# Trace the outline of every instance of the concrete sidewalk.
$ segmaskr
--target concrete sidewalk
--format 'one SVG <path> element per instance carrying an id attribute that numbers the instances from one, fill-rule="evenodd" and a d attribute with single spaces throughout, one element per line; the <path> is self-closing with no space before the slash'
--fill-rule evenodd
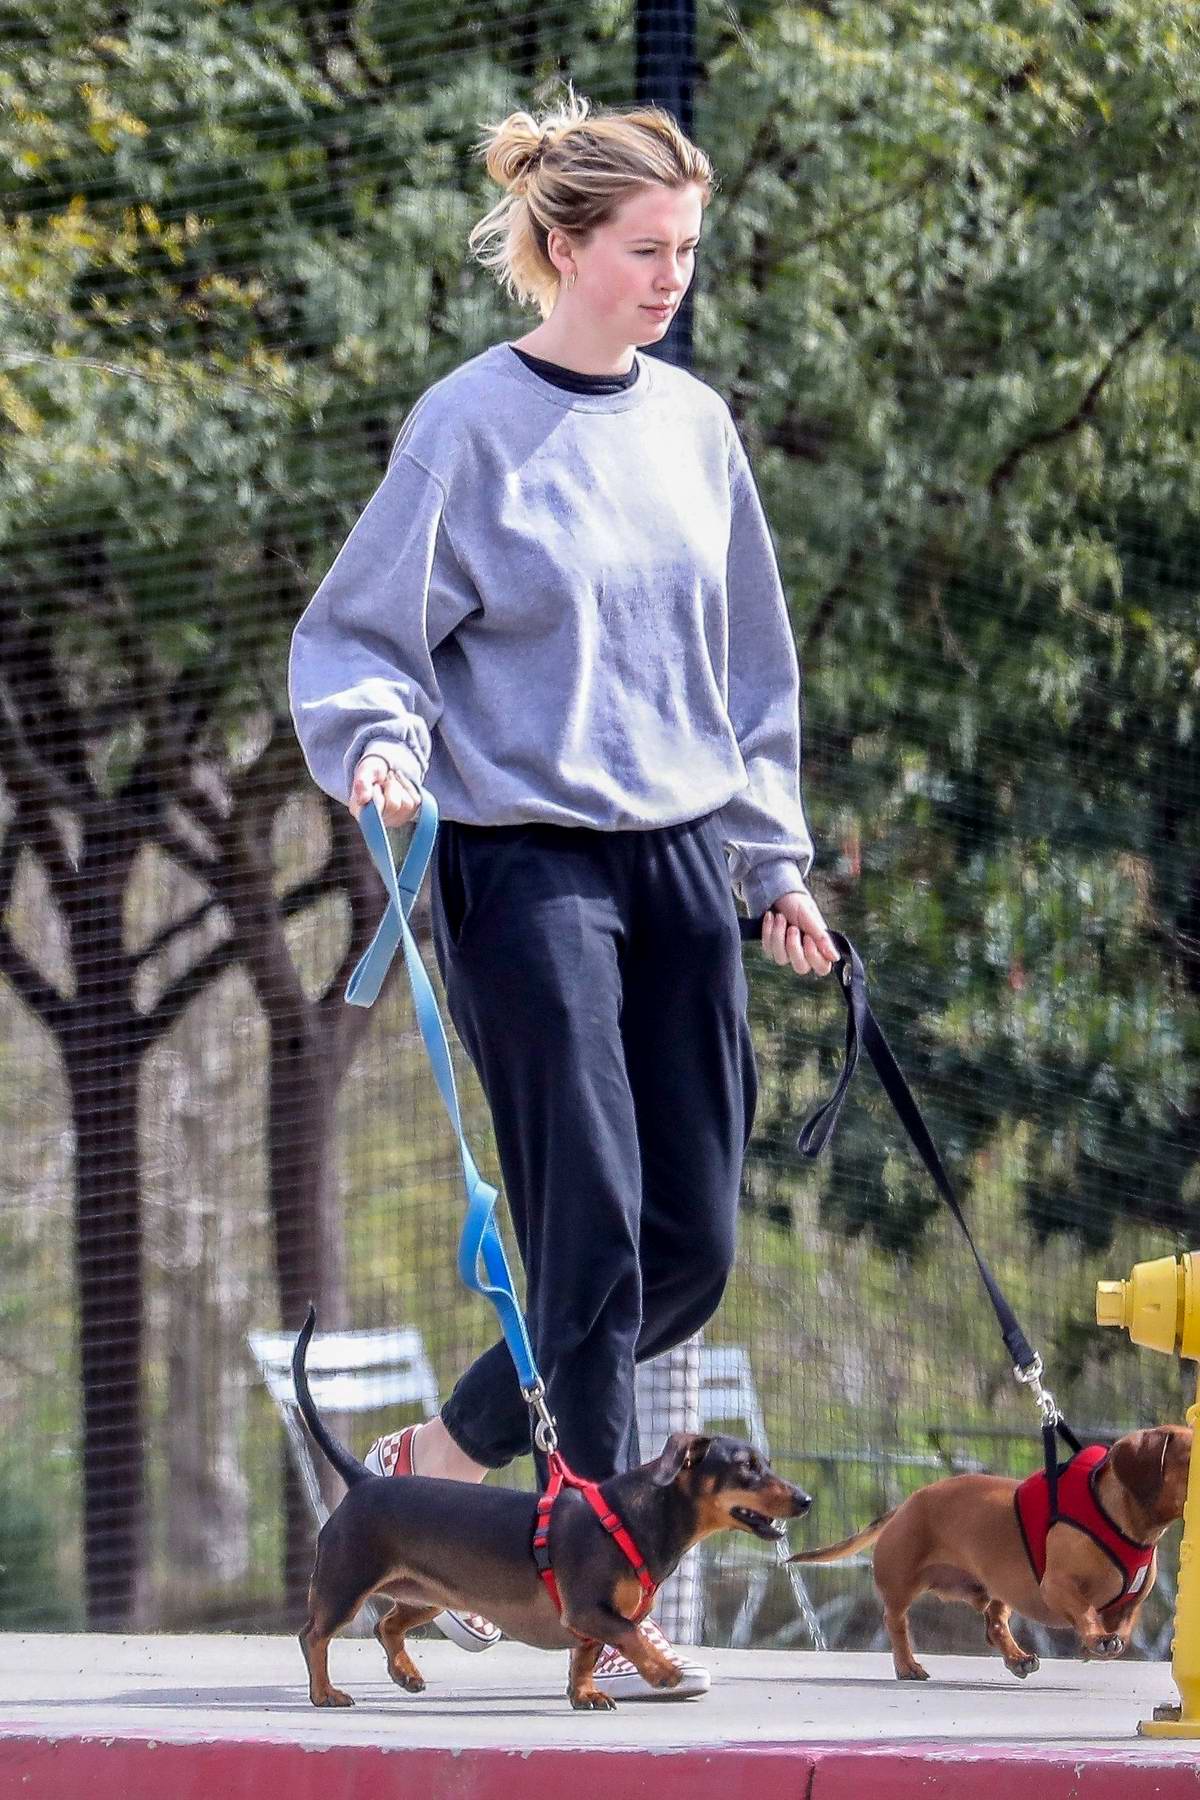
<path id="1" fill-rule="evenodd" d="M 1020 1684 L 993 1658 L 931 1657 L 929 1684 L 899 1684 L 887 1656 L 705 1650 L 714 1688 L 700 1701 L 626 1703 L 614 1714 L 574 1714 L 564 1696 L 567 1658 L 508 1643 L 473 1657 L 438 1639 L 413 1643 L 429 1689 L 411 1697 L 386 1679 L 380 1648 L 370 1640 L 338 1639 L 331 1648 L 331 1678 L 356 1698 L 353 1710 L 318 1711 L 309 1705 L 302 1657 L 294 1639 L 225 1636 L 122 1637 L 0 1634 L 0 1796 L 55 1800 L 86 1787 L 99 1800 L 183 1800 L 192 1794 L 259 1796 L 285 1783 L 289 1800 L 386 1800 L 390 1794 L 457 1800 L 534 1799 L 581 1780 L 606 1797 L 642 1795 L 722 1800 L 764 1789 L 805 1800 L 914 1795 L 994 1798 L 996 1782 L 1014 1774 L 1036 1780 L 1039 1800 L 1087 1794 L 1110 1800 L 1167 1800 L 1200 1794 L 1200 1744 L 1139 1741 L 1136 1724 L 1175 1694 L 1166 1664 L 1054 1661 Z"/>

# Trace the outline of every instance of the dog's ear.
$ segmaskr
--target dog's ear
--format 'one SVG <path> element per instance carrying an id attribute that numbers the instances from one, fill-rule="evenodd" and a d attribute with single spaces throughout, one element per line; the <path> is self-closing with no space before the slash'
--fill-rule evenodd
<path id="1" fill-rule="evenodd" d="M 694 1467 L 703 1457 L 711 1441 L 708 1436 L 686 1432 L 675 1432 L 669 1437 L 654 1464 L 651 1479 L 655 1485 L 666 1486 L 675 1480 L 682 1469 Z"/>
<path id="2" fill-rule="evenodd" d="M 1160 1497 L 1163 1485 L 1165 1460 L 1170 1445 L 1171 1431 L 1167 1426 L 1140 1430 L 1118 1439 L 1111 1448 L 1110 1459 L 1114 1473 L 1135 1502 L 1146 1509 L 1152 1509 Z"/>

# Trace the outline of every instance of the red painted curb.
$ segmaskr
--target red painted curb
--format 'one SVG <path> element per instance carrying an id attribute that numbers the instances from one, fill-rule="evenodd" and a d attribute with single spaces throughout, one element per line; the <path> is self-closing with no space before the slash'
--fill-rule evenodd
<path id="1" fill-rule="evenodd" d="M 916 1746 L 910 1742 L 902 1747 L 877 1744 L 816 1751 L 814 1774 L 808 1800 L 996 1800 L 999 1795 L 1033 1789 L 1037 1800 L 1196 1800 L 1200 1790 L 1200 1745 L 1164 1751 L 1159 1745 L 1135 1744 L 1072 1750 L 1049 1746 L 983 1745 L 937 1742 Z"/>
<path id="2" fill-rule="evenodd" d="M 640 1749 L 508 1750 L 491 1747 L 457 1752 L 430 1747 L 315 1746 L 247 1740 L 187 1743 L 128 1737 L 57 1738 L 0 1736 L 0 1798 L 8 1800 L 158 1800 L 263 1800 L 275 1793 L 283 1800 L 558 1800 L 573 1791 L 603 1800 L 765 1800 L 809 1800 L 813 1762 L 807 1749 L 739 1747 L 733 1749 L 645 1751 Z"/>
<path id="3" fill-rule="evenodd" d="M 1036 1788 L 1037 1800 L 1196 1800 L 1200 1790 L 1200 1749 L 1132 1744 L 1091 1749 L 951 1743 L 834 1745 L 729 1745 L 704 1749 L 566 1748 L 513 1750 L 490 1746 L 456 1752 L 440 1747 L 306 1744 L 273 1739 L 169 1741 L 133 1736 L 52 1738 L 35 1732 L 22 1736 L 0 1734 L 0 1800 L 150 1800 L 332 1800 L 561 1800 L 565 1792 L 598 1800 L 992 1800 L 1016 1783 Z"/>

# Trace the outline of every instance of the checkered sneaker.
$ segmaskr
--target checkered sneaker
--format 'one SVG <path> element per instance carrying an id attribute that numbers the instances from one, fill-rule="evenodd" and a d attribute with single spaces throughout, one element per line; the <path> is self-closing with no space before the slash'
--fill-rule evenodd
<path id="1" fill-rule="evenodd" d="M 397 1474 L 397 1464 L 403 1449 L 405 1466 L 398 1472 L 405 1474 L 411 1474 L 411 1452 L 409 1448 L 412 1428 L 406 1428 L 400 1431 L 381 1437 L 374 1442 L 363 1459 L 365 1467 L 374 1474 L 388 1476 Z"/>
<path id="2" fill-rule="evenodd" d="M 630 1661 L 612 1646 L 605 1646 L 598 1658 L 594 1673 L 595 1685 L 615 1700 L 680 1700 L 696 1697 L 708 1691 L 711 1681 L 709 1670 L 679 1654 L 669 1643 L 657 1625 L 646 1619 L 639 1628 L 656 1649 L 663 1653 L 682 1670 L 682 1679 L 676 1686 L 669 1688 L 653 1688 Z"/>

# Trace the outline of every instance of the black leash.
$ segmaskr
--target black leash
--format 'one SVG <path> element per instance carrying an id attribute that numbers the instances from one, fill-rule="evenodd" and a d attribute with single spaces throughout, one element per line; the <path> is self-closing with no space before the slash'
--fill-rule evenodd
<path id="1" fill-rule="evenodd" d="M 829 934 L 841 955 L 838 971 L 840 991 L 848 1009 L 843 1065 L 834 1090 L 801 1127 L 795 1148 L 809 1160 L 817 1158 L 833 1135 L 862 1050 L 866 1051 L 886 1094 L 935 1185 L 965 1237 L 994 1310 L 1016 1379 L 1028 1387 L 1041 1416 L 1044 1455 L 1053 1517 L 1057 1511 L 1057 1432 L 1075 1454 L 1082 1447 L 1060 1414 L 1052 1394 L 1042 1386 L 1043 1361 L 1027 1339 L 1005 1294 L 977 1247 L 923 1116 L 869 1003 L 863 963 L 849 938 L 832 929 Z M 739 918 L 742 939 L 755 942 L 761 940 L 761 919 Z"/>

